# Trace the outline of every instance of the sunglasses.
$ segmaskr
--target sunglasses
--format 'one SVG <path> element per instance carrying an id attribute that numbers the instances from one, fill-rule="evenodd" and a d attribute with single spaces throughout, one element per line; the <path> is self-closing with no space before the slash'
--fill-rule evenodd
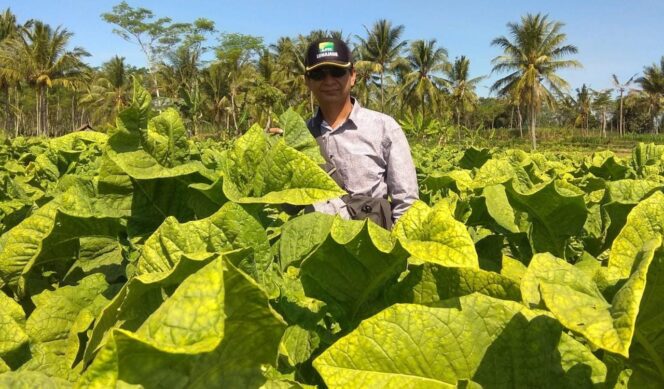
<path id="1" fill-rule="evenodd" d="M 307 77 L 314 80 L 319 81 L 324 79 L 326 74 L 328 74 L 334 78 L 340 78 L 346 75 L 349 69 L 338 67 L 328 67 L 326 68 L 320 68 L 312 70 L 306 73 Z"/>

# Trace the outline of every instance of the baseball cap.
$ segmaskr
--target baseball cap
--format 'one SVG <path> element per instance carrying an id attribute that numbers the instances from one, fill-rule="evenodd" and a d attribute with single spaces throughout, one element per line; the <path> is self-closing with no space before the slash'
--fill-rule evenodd
<path id="1" fill-rule="evenodd" d="M 312 70 L 321 66 L 328 65 L 346 68 L 350 68 L 352 65 L 352 57 L 351 52 L 347 45 L 341 40 L 333 38 L 326 38 L 316 40 L 309 45 L 305 59 L 305 70 L 308 71 Z"/>

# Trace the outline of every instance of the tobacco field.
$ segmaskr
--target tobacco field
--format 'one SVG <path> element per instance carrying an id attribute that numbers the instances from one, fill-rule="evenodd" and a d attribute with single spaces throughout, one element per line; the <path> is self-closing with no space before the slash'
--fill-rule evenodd
<path id="1" fill-rule="evenodd" d="M 412 146 L 420 182 L 420 199 L 389 232 L 372 223 L 314 213 L 286 214 L 284 204 L 303 206 L 337 197 L 344 193 L 319 166 L 323 161 L 303 119 L 291 110 L 278 117 L 283 136 L 268 136 L 259 124 L 227 146 L 212 141 L 192 142 L 176 110 L 152 111 L 150 95 L 136 84 L 132 106 L 119 114 L 116 127 L 109 134 L 86 130 L 51 139 L 16 138 L 0 144 L 0 387 L 162 388 L 366 388 L 664 388 L 664 146 L 639 144 L 624 158 L 607 151 L 591 153 L 530 153 L 520 150 Z"/>

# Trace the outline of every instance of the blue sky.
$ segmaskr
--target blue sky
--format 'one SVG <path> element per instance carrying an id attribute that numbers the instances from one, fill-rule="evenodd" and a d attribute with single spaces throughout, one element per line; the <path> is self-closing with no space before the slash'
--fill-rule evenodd
<path id="1" fill-rule="evenodd" d="M 190 22 L 201 16 L 214 20 L 217 30 L 262 36 L 266 43 L 273 43 L 278 37 L 305 34 L 314 29 L 342 30 L 345 35 L 365 35 L 364 26 L 370 27 L 374 21 L 384 18 L 405 26 L 404 39 L 434 39 L 448 50 L 450 59 L 463 55 L 471 59 L 471 76 L 488 75 L 478 90 L 479 95 L 487 96 L 489 87 L 500 75 L 491 73 L 491 59 L 500 54 L 500 49 L 489 44 L 494 37 L 507 34 L 506 23 L 519 20 L 526 13 L 547 13 L 551 19 L 565 23 L 563 30 L 568 36 L 568 43 L 576 45 L 580 52 L 575 56 L 583 65 L 583 69 L 565 70 L 560 74 L 570 82 L 572 90 L 585 83 L 596 89 L 611 88 L 611 73 L 625 80 L 645 67 L 656 62 L 664 55 L 664 1 L 658 0 L 582 0 L 534 1 L 520 0 L 444 1 L 440 0 L 380 1 L 358 0 L 327 2 L 292 0 L 271 1 L 265 0 L 206 1 L 200 0 L 128 1 L 131 6 L 149 8 L 159 17 L 167 16 L 178 22 Z M 9 7 L 21 23 L 31 18 L 39 19 L 54 26 L 61 25 L 74 33 L 72 44 L 83 47 L 91 53 L 88 63 L 98 65 L 117 54 L 123 56 L 133 65 L 144 66 L 145 61 L 137 46 L 128 43 L 112 33 L 113 26 L 101 20 L 100 14 L 111 10 L 121 0 L 8 0 L 2 8 Z"/>

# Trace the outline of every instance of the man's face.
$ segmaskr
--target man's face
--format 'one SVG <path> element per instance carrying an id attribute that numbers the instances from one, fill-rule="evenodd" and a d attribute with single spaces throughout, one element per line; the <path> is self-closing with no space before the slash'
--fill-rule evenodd
<path id="1" fill-rule="evenodd" d="M 311 71 L 309 76 L 305 77 L 306 83 L 316 98 L 320 105 L 333 104 L 342 104 L 349 98 L 351 88 L 354 84 L 356 75 L 354 69 L 346 69 L 330 66 L 325 66 Z M 310 74 L 315 72 L 318 74 Z"/>

